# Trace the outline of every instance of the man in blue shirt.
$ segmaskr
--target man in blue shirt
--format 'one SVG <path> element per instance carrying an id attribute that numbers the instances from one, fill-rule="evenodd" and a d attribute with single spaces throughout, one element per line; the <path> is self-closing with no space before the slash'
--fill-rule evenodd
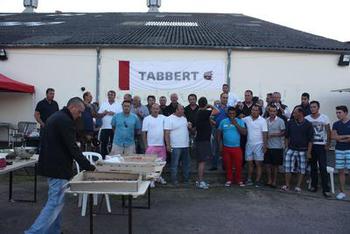
<path id="1" fill-rule="evenodd" d="M 139 119 L 134 113 L 130 113 L 131 107 L 131 102 L 127 100 L 123 100 L 122 106 L 123 112 L 115 114 L 112 119 L 111 124 L 114 131 L 113 145 L 110 155 L 122 154 L 127 155 L 135 153 L 135 135 L 140 134 L 141 124 Z"/>
<path id="2" fill-rule="evenodd" d="M 227 112 L 228 94 L 226 93 L 222 93 L 220 96 L 220 103 L 219 105 L 215 105 L 215 108 L 220 112 L 215 116 L 214 120 L 215 124 L 215 128 L 213 128 L 212 148 L 213 154 L 212 162 L 212 166 L 209 170 L 214 171 L 212 170 L 217 170 L 218 163 L 220 156 L 219 149 L 219 145 L 217 141 L 217 133 L 216 133 L 221 121 L 226 118 L 227 118 Z"/>
<path id="3" fill-rule="evenodd" d="M 223 159 L 226 172 L 226 181 L 225 186 L 228 187 L 234 182 L 240 186 L 244 186 L 244 184 L 241 180 L 242 158 L 242 151 L 240 147 L 240 135 L 246 135 L 247 133 L 244 122 L 240 119 L 236 117 L 236 109 L 233 107 L 228 107 L 228 117 L 220 122 L 218 129 L 218 141 L 220 148 L 220 152 L 223 152 Z M 232 171 L 233 163 L 235 166 L 235 182 L 233 179 Z"/>

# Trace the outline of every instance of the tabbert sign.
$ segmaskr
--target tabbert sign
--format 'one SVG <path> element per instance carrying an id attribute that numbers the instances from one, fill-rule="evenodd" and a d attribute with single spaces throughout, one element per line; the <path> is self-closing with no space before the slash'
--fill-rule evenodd
<path id="1" fill-rule="evenodd" d="M 118 61 L 119 65 L 119 88 L 122 90 L 129 90 L 133 91 L 140 90 L 148 91 L 157 90 L 180 90 L 182 91 L 187 90 L 193 92 L 197 90 L 220 90 L 225 80 L 225 62 L 218 60 L 190 60 L 188 61 Z"/>

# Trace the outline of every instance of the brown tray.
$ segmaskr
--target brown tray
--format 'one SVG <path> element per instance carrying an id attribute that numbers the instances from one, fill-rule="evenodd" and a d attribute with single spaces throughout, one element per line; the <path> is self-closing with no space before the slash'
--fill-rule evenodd
<path id="1" fill-rule="evenodd" d="M 141 182 L 141 175 L 137 174 L 124 173 L 106 172 L 102 172 L 98 171 L 94 172 L 87 171 L 83 171 L 74 176 L 73 178 L 69 183 L 71 191 L 84 192 L 137 192 L 140 186 Z"/>

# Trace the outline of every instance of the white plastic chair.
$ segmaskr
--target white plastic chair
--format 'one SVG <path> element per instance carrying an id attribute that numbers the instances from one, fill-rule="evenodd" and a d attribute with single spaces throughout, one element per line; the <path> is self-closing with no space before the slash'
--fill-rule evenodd
<path id="1" fill-rule="evenodd" d="M 87 207 L 88 194 L 79 194 L 78 204 L 78 208 L 82 206 L 81 216 L 85 216 Z M 101 155 L 99 153 L 93 152 L 83 152 L 83 155 L 89 160 L 91 164 L 95 165 L 95 162 L 103 159 Z M 107 209 L 108 212 L 111 213 L 111 208 L 110 204 L 109 195 L 108 194 L 104 194 L 105 197 Z M 98 198 L 97 194 L 94 194 L 93 197 L 94 205 L 97 205 L 98 199 Z M 78 174 L 80 172 L 80 168 L 79 164 L 75 161 L 76 166 Z"/>
<path id="2" fill-rule="evenodd" d="M 334 183 L 334 168 L 329 166 L 327 166 L 327 172 L 330 176 L 331 187 L 331 191 L 334 195 L 335 192 Z"/>

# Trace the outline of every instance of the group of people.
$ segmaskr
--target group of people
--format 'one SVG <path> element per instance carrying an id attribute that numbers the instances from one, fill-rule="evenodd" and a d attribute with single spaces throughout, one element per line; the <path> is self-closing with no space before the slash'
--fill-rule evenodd
<path id="1" fill-rule="evenodd" d="M 243 102 L 229 91 L 229 85 L 223 84 L 220 99 L 210 105 L 205 97 L 198 98 L 195 94 L 188 95 L 188 105 L 184 106 L 179 103 L 177 94 L 171 94 L 169 106 L 165 96 L 160 96 L 158 104 L 154 95 L 147 96 L 147 105 L 142 105 L 140 96 L 124 95 L 122 103 L 116 101 L 116 91 L 110 90 L 107 94 L 107 100 L 100 105 L 98 109 L 92 103 L 92 96 L 90 92 L 84 92 L 83 97 L 85 108 L 80 119 L 79 136 L 83 139 L 93 139 L 97 121 L 101 121 L 99 130 L 100 150 L 103 157 L 107 155 L 142 153 L 155 154 L 162 160 L 170 162 L 171 180 L 172 184 L 178 185 L 177 166 L 182 165 L 183 181 L 186 185 L 189 181 L 191 154 L 194 150 L 198 163 L 198 178 L 195 185 L 206 190 L 210 185 L 204 181 L 205 162 L 211 161 L 211 170 L 217 170 L 221 157 L 226 176 L 225 186 L 236 184 L 243 186 L 249 186 L 254 185 L 258 187 L 266 185 L 276 189 L 278 171 L 283 164 L 285 176 L 285 181 L 281 189 L 288 192 L 291 188 L 290 182 L 292 174 L 298 174 L 297 183 L 294 187 L 294 191 L 299 192 L 305 175 L 310 167 L 311 181 L 310 191 L 314 192 L 318 191 L 318 170 L 320 171 L 323 196 L 330 197 L 327 172 L 327 153 L 332 139 L 336 140 L 336 167 L 339 171 L 340 185 L 340 192 L 336 197 L 343 200 L 346 196 L 344 192 L 345 177 L 344 170 L 350 167 L 350 140 L 347 142 L 348 127 L 347 106 L 336 106 L 338 120 L 331 129 L 329 118 L 320 112 L 320 103 L 316 101 L 310 101 L 310 95 L 306 93 L 301 94 L 301 104 L 296 106 L 292 111 L 281 100 L 281 96 L 279 92 L 268 93 L 266 97 L 266 106 L 259 97 L 254 97 L 252 90 L 245 90 Z M 38 103 L 35 114 L 38 123 L 43 127 L 48 116 L 58 110 L 58 104 L 53 100 L 54 94 L 54 89 L 48 89 L 46 98 Z M 245 164 L 249 165 L 246 179 L 240 174 Z M 265 168 L 267 180 L 264 184 L 261 178 Z M 164 178 L 160 177 L 159 182 L 166 185 Z"/>
<path id="2" fill-rule="evenodd" d="M 343 105 L 336 107 L 337 120 L 331 128 L 329 118 L 320 112 L 320 102 L 310 100 L 310 95 L 306 93 L 301 94 L 301 104 L 294 107 L 292 111 L 281 100 L 281 94 L 277 92 L 267 94 L 265 107 L 262 100 L 253 96 L 252 90 L 245 90 L 243 102 L 229 91 L 229 86 L 224 83 L 220 97 L 212 106 L 204 96 L 198 99 L 194 93 L 187 96 L 189 104 L 185 107 L 179 103 L 177 94 L 171 94 L 169 106 L 165 96 L 161 96 L 158 104 L 154 95 L 147 96 L 147 105 L 142 105 L 140 97 L 125 94 L 122 103 L 116 101 L 116 91 L 110 90 L 107 94 L 108 99 L 99 106 L 91 103 L 93 98 L 90 92 L 85 92 L 82 99 L 78 97 L 71 98 L 61 111 L 54 99 L 55 90 L 51 88 L 47 89 L 45 98 L 37 104 L 34 116 L 40 126 L 40 150 L 38 170 L 40 174 L 48 178 L 49 190 L 47 203 L 34 223 L 25 233 L 60 233 L 61 212 L 64 202 L 64 189 L 68 181 L 73 175 L 73 160 L 77 161 L 83 170 L 96 170 L 81 153 L 76 142 L 79 138 L 83 143 L 94 139 L 98 130 L 100 143 L 100 152 L 104 157 L 108 155 L 141 153 L 156 154 L 160 160 L 167 160 L 170 164 L 171 182 L 174 186 L 178 185 L 178 166 L 182 164 L 183 184 L 189 184 L 191 155 L 192 149 L 198 162 L 198 177 L 195 185 L 201 189 L 209 189 L 209 184 L 204 181 L 205 163 L 211 161 L 211 170 L 217 170 L 221 157 L 226 175 L 225 187 L 236 183 L 240 186 L 269 186 L 276 189 L 279 167 L 283 165 L 285 176 L 281 191 L 291 191 L 291 175 L 298 174 L 297 184 L 293 187 L 295 192 L 301 192 L 301 186 L 308 167 L 311 166 L 311 192 L 318 191 L 318 170 L 320 171 L 323 195 L 330 197 L 327 172 L 327 155 L 332 139 L 336 141 L 335 150 L 335 167 L 339 172 L 340 189 L 336 199 L 345 199 L 345 170 L 350 168 L 350 120 L 347 107 Z M 248 164 L 248 172 L 245 180 L 241 174 L 244 164 Z M 265 185 L 262 181 L 263 169 L 266 169 L 267 180 Z M 165 180 L 160 176 L 158 182 L 166 184 Z"/>

